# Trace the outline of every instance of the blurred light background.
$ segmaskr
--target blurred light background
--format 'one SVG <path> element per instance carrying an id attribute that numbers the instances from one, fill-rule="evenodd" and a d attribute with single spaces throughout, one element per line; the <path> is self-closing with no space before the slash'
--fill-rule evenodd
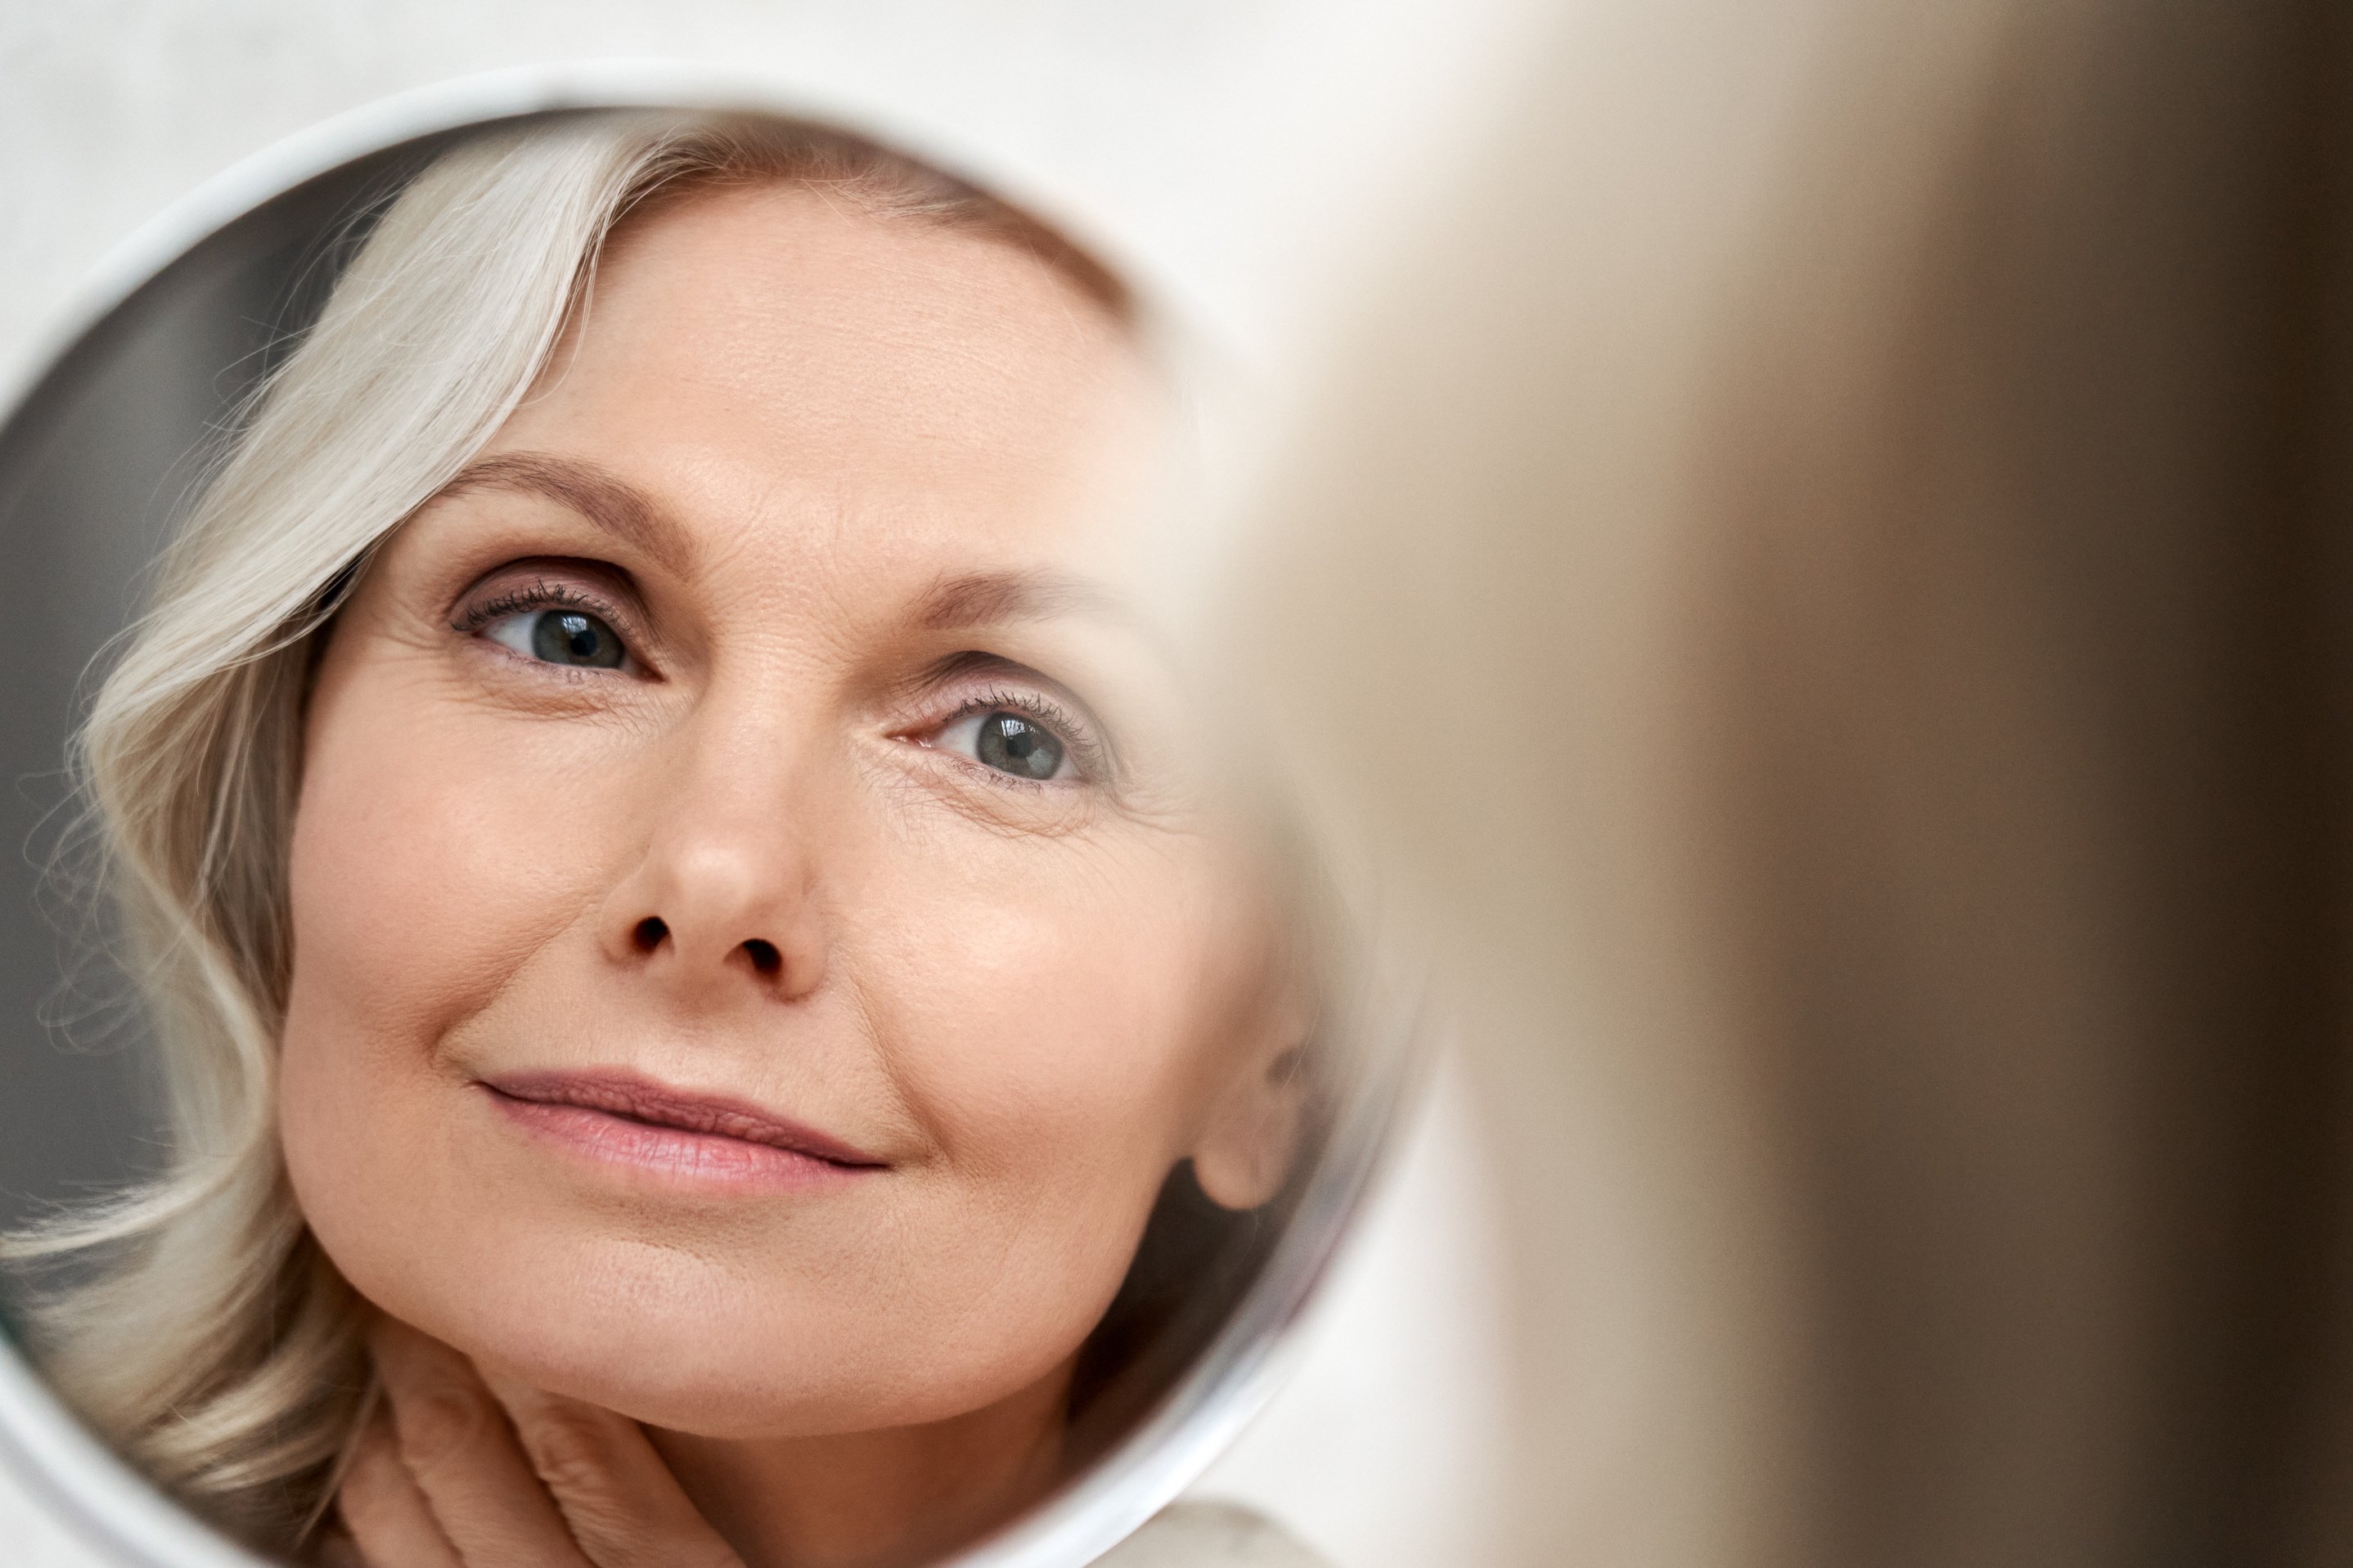
<path id="1" fill-rule="evenodd" d="M 818 108 L 915 132 L 1085 224 L 1141 266 L 1176 314 L 1257 377 L 1270 418 L 1303 378 L 1419 199 L 1477 144 L 1527 24 L 1514 0 L 209 0 L 16 1 L 0 9 L 0 392 L 13 399 L 130 267 L 149 262 L 173 207 L 221 172 L 321 121 L 448 79 L 547 62 L 648 57 L 706 63 L 784 82 Z M 1464 1099 L 1444 1072 L 1300 1340 L 1295 1372 L 1276 1402 L 1198 1489 L 1266 1509 L 1344 1568 L 1478 1561 L 1503 1389 L 1493 1353 L 1500 1330 L 1483 1172 Z M 0 1557 L 16 1568 L 94 1568 L 96 1562 L 0 1477 Z"/>

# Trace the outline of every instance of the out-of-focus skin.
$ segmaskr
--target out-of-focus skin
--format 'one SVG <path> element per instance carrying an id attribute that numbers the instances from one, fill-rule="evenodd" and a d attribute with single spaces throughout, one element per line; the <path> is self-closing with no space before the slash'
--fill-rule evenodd
<path id="1" fill-rule="evenodd" d="M 393 1321 L 386 1415 L 344 1510 L 358 1535 L 434 1506 L 429 1455 L 386 1472 L 423 1407 L 561 1411 L 585 1432 L 645 1432 L 627 1464 L 658 1452 L 712 1541 L 657 1540 L 679 1562 L 725 1542 L 754 1565 L 919 1562 L 996 1525 L 1053 1485 L 1072 1360 L 1121 1281 L 1163 1179 L 1188 1156 L 1212 1198 L 1238 1209 L 1265 1202 L 1286 1175 L 1300 1109 L 1288 1068 L 1307 1026 L 1254 866 L 1205 803 L 1239 765 L 1133 617 L 1115 520 L 1134 515 L 1164 410 L 1124 324 L 1059 270 L 1003 240 L 778 184 L 691 193 L 633 220 L 606 250 L 590 305 L 539 385 L 474 465 L 388 542 L 334 626 L 311 699 L 290 868 L 294 958 L 280 1088 L 285 1153 L 302 1210 L 335 1266 Z M 548 1503 L 517 1462 L 516 1520 Z"/>

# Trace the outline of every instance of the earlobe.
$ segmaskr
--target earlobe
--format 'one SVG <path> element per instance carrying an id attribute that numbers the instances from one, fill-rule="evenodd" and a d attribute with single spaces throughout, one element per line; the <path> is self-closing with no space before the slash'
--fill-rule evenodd
<path id="1" fill-rule="evenodd" d="M 1288 1179 L 1297 1154 L 1306 1110 L 1307 1082 L 1303 1047 L 1293 1047 L 1243 1074 L 1215 1108 L 1191 1156 L 1201 1190 L 1221 1207 L 1237 1211 L 1254 1209 L 1271 1200 Z"/>

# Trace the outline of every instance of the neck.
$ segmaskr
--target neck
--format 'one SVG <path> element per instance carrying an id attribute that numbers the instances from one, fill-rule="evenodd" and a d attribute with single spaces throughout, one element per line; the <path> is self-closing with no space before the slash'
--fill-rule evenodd
<path id="1" fill-rule="evenodd" d="M 739 1440 L 656 1430 L 649 1434 L 692 1501 L 752 1568 L 901 1568 L 934 1561 L 1003 1525 L 1039 1500 L 1061 1479 L 1062 1441 L 1071 1369 L 1067 1367 L 1007 1400 L 941 1423 L 821 1436 Z"/>

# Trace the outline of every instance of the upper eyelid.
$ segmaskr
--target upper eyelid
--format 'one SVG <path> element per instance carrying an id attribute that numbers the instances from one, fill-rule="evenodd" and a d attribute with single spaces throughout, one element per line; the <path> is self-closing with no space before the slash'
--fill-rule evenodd
<path id="1" fill-rule="evenodd" d="M 1066 742 L 1092 749 L 1095 746 L 1092 727 L 1084 723 L 1058 704 L 1044 700 L 1034 704 L 1019 700 L 1015 694 L 997 691 L 980 693 L 959 703 L 944 719 L 934 721 L 939 728 L 953 725 L 977 713 L 1010 710 L 1069 731 L 1061 737 Z"/>
<path id="2" fill-rule="evenodd" d="M 925 728 L 934 734 L 975 715 L 997 709 L 1009 709 L 1049 721 L 1060 731 L 1084 781 L 1105 786 L 1115 784 L 1119 776 L 1118 758 L 1098 721 L 1071 714 L 1064 705 L 1046 698 L 1036 707 L 1013 700 L 1001 689 L 974 693 L 944 716 L 926 722 Z M 1009 780 L 1025 787 L 1051 787 L 1043 781 Z"/>
<path id="3" fill-rule="evenodd" d="M 1005 656 L 968 648 L 934 665 L 911 682 L 909 695 L 913 701 L 925 702 L 953 692 L 967 681 L 979 689 L 1028 689 L 1072 725 L 1107 746 L 1111 741 L 1111 731 L 1092 707 L 1069 687 L 1040 671 Z M 986 697 L 976 697 L 958 706 L 957 712 L 968 711 L 972 701 L 986 701 Z"/>
<path id="4" fill-rule="evenodd" d="M 470 643 L 488 640 L 483 635 L 490 626 L 512 617 L 559 608 L 575 608 L 606 620 L 622 645 L 626 664 L 618 669 L 590 669 L 556 666 L 506 649 L 508 655 L 571 679 L 625 677 L 639 680 L 664 679 L 663 664 L 648 652 L 654 639 L 641 631 L 638 613 L 613 595 L 595 591 L 576 581 L 565 581 L 554 574 L 516 575 L 502 584 L 499 580 L 506 567 L 482 576 L 460 597 L 449 614 L 449 629 Z"/>
<path id="5" fill-rule="evenodd" d="M 450 624 L 453 630 L 478 631 L 491 621 L 542 605 L 572 605 L 597 613 L 617 623 L 614 628 L 627 636 L 642 636 L 645 616 L 641 608 L 630 602 L 635 595 L 601 590 L 593 584 L 596 576 L 575 566 L 575 580 L 566 581 L 562 570 L 552 563 L 548 569 L 530 574 L 516 566 L 502 567 L 476 580 L 459 598 L 452 609 Z"/>

